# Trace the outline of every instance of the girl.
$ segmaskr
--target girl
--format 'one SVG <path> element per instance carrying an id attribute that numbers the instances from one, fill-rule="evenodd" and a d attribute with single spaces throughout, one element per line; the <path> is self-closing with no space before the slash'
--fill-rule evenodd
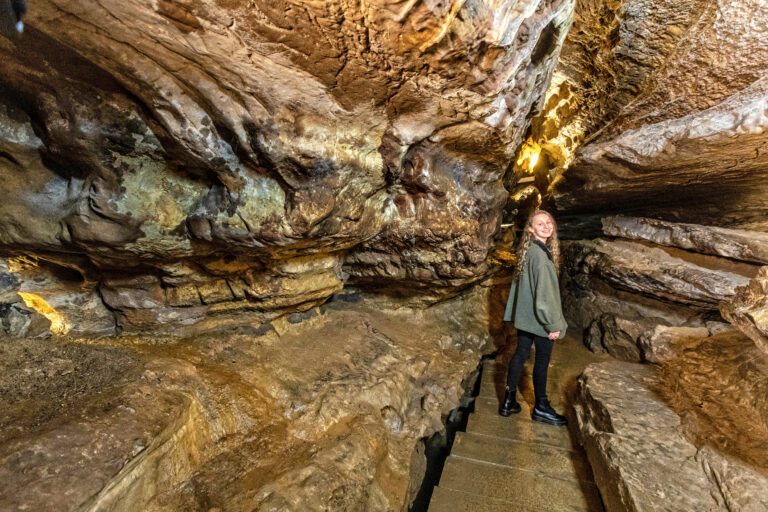
<path id="1" fill-rule="evenodd" d="M 548 402 L 546 391 L 547 372 L 554 341 L 564 336 L 567 326 L 562 311 L 557 273 L 559 262 L 559 244 L 554 219 L 547 211 L 536 210 L 526 224 L 519 248 L 517 262 L 504 317 L 504 321 L 512 321 L 518 332 L 517 348 L 509 364 L 504 399 L 498 413 L 504 417 L 522 410 L 516 399 L 516 390 L 523 365 L 530 355 L 531 347 L 535 344 L 535 361 L 533 373 L 535 404 L 532 414 L 532 420 L 553 425 L 562 426 L 567 424 L 566 418 L 555 411 Z"/>

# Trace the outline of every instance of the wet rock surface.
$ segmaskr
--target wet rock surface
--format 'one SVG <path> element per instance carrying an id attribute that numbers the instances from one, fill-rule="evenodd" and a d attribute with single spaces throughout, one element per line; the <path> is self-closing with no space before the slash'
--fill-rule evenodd
<path id="1" fill-rule="evenodd" d="M 463 394 L 462 380 L 474 370 L 481 353 L 490 342 L 486 320 L 487 296 L 476 293 L 425 310 L 391 309 L 380 303 L 334 301 L 302 320 L 276 322 L 262 335 L 244 333 L 190 338 L 148 337 L 112 337 L 94 343 L 84 339 L 51 340 L 4 339 L 1 344 L 3 370 L 0 374 L 0 509 L 113 510 L 269 510 L 398 510 L 414 496 L 422 476 L 409 473 L 420 441 L 442 428 L 442 420 Z"/>
<path id="2" fill-rule="evenodd" d="M 338 1 L 299 6 L 287 1 L 240 5 L 218 2 L 82 2 L 31 2 L 24 39 L 0 40 L 1 99 L 0 104 L 0 173 L 6 185 L 0 193 L 0 254 L 34 256 L 73 269 L 98 287 L 106 308 L 115 312 L 118 330 L 138 332 L 149 328 L 198 332 L 212 328 L 200 319 L 223 327 L 235 323 L 266 322 L 288 310 L 307 309 L 327 299 L 347 282 L 412 290 L 440 300 L 487 276 L 493 268 L 486 262 L 507 196 L 503 180 L 533 113 L 538 109 L 572 18 L 572 0 L 425 4 L 410 1 L 355 4 Z"/>

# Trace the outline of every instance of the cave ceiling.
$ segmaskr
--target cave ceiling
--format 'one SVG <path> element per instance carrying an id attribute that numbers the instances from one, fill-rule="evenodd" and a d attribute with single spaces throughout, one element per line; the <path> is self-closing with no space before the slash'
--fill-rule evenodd
<path id="1" fill-rule="evenodd" d="M 705 2 L 700 0 L 670 1 L 627 0 L 603 2 L 577 1 L 574 24 L 565 43 L 542 115 L 533 120 L 532 135 L 548 158 L 556 182 L 551 192 L 556 206 L 573 230 L 572 237 L 595 232 L 578 228 L 590 226 L 607 213 L 620 213 L 761 230 L 767 230 L 768 196 L 765 177 L 768 172 L 767 108 L 768 104 L 768 5 L 758 0 Z"/>
<path id="2" fill-rule="evenodd" d="M 213 310 L 283 311 L 317 304 L 350 283 L 426 295 L 437 301 L 492 274 L 496 244 L 514 241 L 506 230 L 540 202 L 558 213 L 565 237 L 593 236 L 602 216 L 619 213 L 765 231 L 768 227 L 767 132 L 768 5 L 758 0 L 488 1 L 350 3 L 346 2 L 105 1 L 48 0 L 30 3 L 22 36 L 0 38 L 0 174 L 0 253 L 25 259 L 13 268 L 55 265 L 53 280 L 75 276 L 62 287 L 85 284 L 122 316 L 121 325 L 145 326 L 204 315 Z"/>

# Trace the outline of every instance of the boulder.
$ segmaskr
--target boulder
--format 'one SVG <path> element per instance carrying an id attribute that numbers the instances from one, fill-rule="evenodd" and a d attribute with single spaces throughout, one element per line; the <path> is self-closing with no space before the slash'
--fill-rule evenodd
<path id="1" fill-rule="evenodd" d="M 650 330 L 643 332 L 637 339 L 637 344 L 643 356 L 643 360 L 652 363 L 661 363 L 672 359 L 688 347 L 694 347 L 699 344 L 701 339 L 713 334 L 722 333 L 721 328 L 716 328 L 714 332 L 705 327 L 664 326 L 659 324 Z"/>
<path id="2" fill-rule="evenodd" d="M 747 459 L 737 449 L 724 450 L 718 442 L 714 448 L 705 438 L 686 435 L 696 423 L 680 404 L 659 391 L 664 385 L 663 370 L 650 365 L 641 365 L 615 361 L 590 365 L 579 379 L 576 410 L 580 438 L 585 448 L 607 510 L 637 511 L 648 510 L 709 510 L 714 511 L 761 510 L 768 506 L 768 478 L 765 473 L 765 458 L 760 466 L 754 466 L 755 457 L 765 457 L 765 431 L 761 431 L 763 447 Z M 701 394 L 707 394 L 713 408 L 718 406 L 719 392 L 724 382 L 710 376 Z M 725 409 L 721 413 L 739 415 L 737 411 Z M 687 407 L 701 407 L 701 403 L 691 403 Z M 751 413 L 760 412 L 753 406 Z M 697 375 L 706 375 L 706 369 Z M 739 435 L 732 431 L 729 436 Z"/>

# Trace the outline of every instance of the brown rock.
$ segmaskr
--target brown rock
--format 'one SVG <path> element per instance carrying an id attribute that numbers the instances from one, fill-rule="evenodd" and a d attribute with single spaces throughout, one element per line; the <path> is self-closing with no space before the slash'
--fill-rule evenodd
<path id="1" fill-rule="evenodd" d="M 567 167 L 554 193 L 566 226 L 599 230 L 597 219 L 607 213 L 658 217 L 693 223 L 705 223 L 766 231 L 765 174 L 766 86 L 768 48 L 764 43 L 768 12 L 765 5 L 754 0 L 740 0 L 719 4 L 696 0 L 674 1 L 623 0 L 607 2 L 579 2 L 574 28 L 566 41 L 542 117 L 534 123 L 534 136 L 559 168 Z"/>
<path id="2" fill-rule="evenodd" d="M 644 240 L 658 245 L 669 246 L 732 259 L 756 263 L 768 263 L 768 233 L 753 231 L 668 222 L 656 219 L 625 217 L 607 217 L 602 220 L 604 235 L 636 240 Z"/>
<path id="3" fill-rule="evenodd" d="M 608 314 L 604 314 L 590 325 L 584 339 L 585 344 L 592 350 L 596 352 L 606 352 L 618 359 L 631 362 L 641 362 L 642 355 L 638 345 L 638 339 L 653 325 L 653 321 L 631 320 Z"/>
<path id="4" fill-rule="evenodd" d="M 745 286 L 737 288 L 733 297 L 720 303 L 719 308 L 723 317 L 752 339 L 764 353 L 768 355 L 768 267 L 762 267 L 756 277 Z"/>
<path id="5" fill-rule="evenodd" d="M 644 360 L 653 363 L 660 363 L 671 360 L 676 357 L 688 347 L 694 347 L 700 344 L 700 340 L 710 335 L 710 330 L 704 327 L 666 326 L 658 325 L 651 330 L 644 332 L 637 340 L 637 344 L 642 352 Z"/>
<path id="6" fill-rule="evenodd" d="M 742 412 L 735 402 L 749 396 L 754 399 L 760 389 L 749 390 L 750 383 L 730 379 L 733 369 L 738 373 L 738 362 L 731 359 L 735 346 L 721 339 L 709 342 L 714 352 L 705 349 L 710 362 L 702 364 L 704 359 L 680 363 L 687 353 L 684 349 L 659 369 L 652 366 L 617 362 L 600 363 L 589 366 L 580 378 L 576 409 L 580 434 L 605 504 L 608 510 L 756 510 L 768 506 L 768 481 L 764 463 L 755 465 L 755 457 L 764 457 L 766 432 L 763 427 L 752 428 L 741 414 L 764 414 L 765 401 L 753 401 L 748 411 Z M 744 436 L 745 428 L 752 429 L 749 441 L 741 440 L 736 447 L 723 448 L 737 436 Z M 671 390 L 666 375 L 675 376 L 682 381 Z M 727 377 L 721 378 L 711 370 L 719 367 Z M 742 427 L 734 430 L 734 423 L 742 422 Z M 703 408 L 704 414 L 691 412 Z M 750 357 L 746 354 L 741 364 Z"/>
<path id="7" fill-rule="evenodd" d="M 611 241 L 600 239 L 591 242 L 580 242 L 587 255 L 582 259 L 583 273 L 596 274 L 610 284 L 619 288 L 705 309 L 713 309 L 719 301 L 732 295 L 737 287 L 747 283 L 758 269 L 751 265 L 734 263 L 718 258 L 694 254 L 675 249 L 650 246 L 642 243 L 621 240 Z"/>
<path id="8" fill-rule="evenodd" d="M 53 1 L 31 4 L 27 19 L 34 28 L 19 48 L 7 41 L 0 46 L 7 88 L 33 108 L 23 111 L 9 101 L 0 110 L 11 129 L 3 150 L 14 156 L 14 181 L 7 190 L 29 190 L 5 201 L 2 217 L 11 234 L 2 244 L 24 244 L 29 252 L 41 246 L 60 251 L 65 241 L 81 251 L 123 261 L 165 259 L 243 249 L 266 253 L 265 246 L 316 252 L 348 248 L 379 236 L 389 249 L 414 244 L 419 249 L 403 260 L 406 279 L 443 280 L 432 268 L 433 259 L 453 262 L 449 277 L 474 278 L 488 270 L 479 264 L 488 252 L 506 193 L 500 180 L 541 98 L 571 20 L 573 2 L 561 0 L 542 6 L 536 1 L 429 8 L 418 3 L 349 5 L 338 1 L 296 10 L 276 4 L 183 6 L 162 2 L 155 7 L 121 3 L 95 4 L 87 0 L 77 3 Z M 42 194 L 50 197 L 45 214 L 36 208 Z M 33 122 L 48 127 L 39 139 L 30 128 Z"/>
<path id="9" fill-rule="evenodd" d="M 405 508 L 414 484 L 423 478 L 423 439 L 443 428 L 442 418 L 456 406 L 483 350 L 491 350 L 487 321 L 489 299 L 486 289 L 479 287 L 458 299 L 415 311 L 386 299 L 334 301 L 302 318 L 290 317 L 259 333 L 226 333 L 182 338 L 157 335 L 112 337 L 96 345 L 86 340 L 0 340 L 0 509 L 103 509 L 127 506 L 143 510 L 207 512 L 214 507 L 235 512 L 274 507 L 286 510 L 389 510 Z M 282 271 L 300 269 L 287 264 Z"/>
<path id="10" fill-rule="evenodd" d="M 4 262 L 0 259 L 0 282 L 6 282 L 6 292 L 0 291 L 0 309 L 5 310 L 3 331 L 12 336 L 46 336 L 52 334 L 67 334 L 75 336 L 99 336 L 115 334 L 116 326 L 114 314 L 105 305 L 94 283 L 86 281 L 78 270 L 59 266 L 46 261 L 32 258 L 10 258 Z M 4 266 L 8 272 L 2 271 Z"/>

